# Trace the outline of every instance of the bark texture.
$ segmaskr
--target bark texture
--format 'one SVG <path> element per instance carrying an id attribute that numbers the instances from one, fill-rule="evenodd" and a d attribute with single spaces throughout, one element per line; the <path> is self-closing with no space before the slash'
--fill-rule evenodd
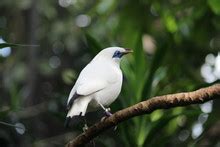
<path id="1" fill-rule="evenodd" d="M 102 121 L 98 122 L 92 126 L 86 131 L 67 143 L 66 146 L 67 147 L 83 146 L 89 142 L 94 138 L 106 130 L 120 123 L 133 117 L 145 114 L 148 114 L 158 109 L 167 109 L 180 106 L 184 106 L 194 104 L 198 104 L 203 103 L 207 101 L 215 99 L 220 98 L 220 84 L 217 84 L 212 86 L 204 88 L 191 92 L 187 92 L 172 94 L 154 97 L 145 101 L 143 101 L 127 108 L 118 111 L 111 116 Z"/>

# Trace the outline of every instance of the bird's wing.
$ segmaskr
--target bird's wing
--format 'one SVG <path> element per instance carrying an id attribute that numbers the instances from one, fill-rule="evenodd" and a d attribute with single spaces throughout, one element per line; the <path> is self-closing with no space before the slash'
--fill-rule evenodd
<path id="1" fill-rule="evenodd" d="M 67 104 L 67 108 L 71 108 L 72 104 L 73 104 L 74 100 L 80 98 L 80 97 L 89 95 L 101 90 L 108 86 L 108 84 L 117 81 L 115 77 L 115 74 L 112 74 L 115 72 L 108 72 L 109 68 L 108 64 L 105 64 L 105 62 L 96 62 L 92 61 L 82 70 L 69 96 Z"/>
<path id="2" fill-rule="evenodd" d="M 79 98 L 81 95 L 80 95 L 75 92 L 73 95 L 73 96 L 70 97 L 70 99 L 67 104 L 67 109 L 68 111 L 71 107 L 75 99 Z"/>
<path id="3" fill-rule="evenodd" d="M 96 80 L 95 79 L 88 81 L 89 82 L 79 84 L 76 89 L 75 91 L 69 100 L 67 104 L 67 109 L 68 111 L 71 107 L 75 99 L 80 98 L 82 96 L 86 96 L 94 93 L 103 89 L 107 86 L 107 82 L 106 82 L 102 80 Z"/>
<path id="4" fill-rule="evenodd" d="M 91 81 L 88 81 L 89 83 L 80 84 L 76 90 L 76 93 L 80 95 L 85 95 L 83 96 L 89 95 L 96 92 L 101 90 L 105 88 L 107 84 L 108 83 L 103 80 L 102 81 L 100 80 L 95 80 L 95 79 Z"/>

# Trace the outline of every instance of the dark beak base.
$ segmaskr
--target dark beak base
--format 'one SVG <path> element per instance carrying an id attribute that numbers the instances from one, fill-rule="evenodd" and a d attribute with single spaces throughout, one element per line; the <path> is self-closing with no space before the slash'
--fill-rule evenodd
<path id="1" fill-rule="evenodd" d="M 127 50 L 123 53 L 125 54 L 132 53 L 134 51 L 130 49 L 125 48 L 127 49 L 124 50 Z"/>

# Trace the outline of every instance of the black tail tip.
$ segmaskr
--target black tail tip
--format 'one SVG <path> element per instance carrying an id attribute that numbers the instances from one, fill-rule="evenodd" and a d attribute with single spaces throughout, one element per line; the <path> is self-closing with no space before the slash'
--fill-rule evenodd
<path id="1" fill-rule="evenodd" d="M 64 127 L 67 128 L 69 127 L 69 122 L 70 124 L 71 117 L 66 117 L 65 124 L 64 122 Z"/>

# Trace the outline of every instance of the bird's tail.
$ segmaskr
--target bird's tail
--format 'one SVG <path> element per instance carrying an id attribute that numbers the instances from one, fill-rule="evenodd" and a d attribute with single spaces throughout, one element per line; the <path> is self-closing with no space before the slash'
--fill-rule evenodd
<path id="1" fill-rule="evenodd" d="M 85 115 L 87 108 L 88 105 L 91 100 L 91 97 L 87 97 L 89 96 L 85 97 L 81 97 L 75 100 L 72 105 L 69 111 L 68 112 L 65 123 L 65 125 L 64 123 L 65 127 L 68 127 L 70 122 L 71 118 L 75 116 L 85 116 Z"/>

